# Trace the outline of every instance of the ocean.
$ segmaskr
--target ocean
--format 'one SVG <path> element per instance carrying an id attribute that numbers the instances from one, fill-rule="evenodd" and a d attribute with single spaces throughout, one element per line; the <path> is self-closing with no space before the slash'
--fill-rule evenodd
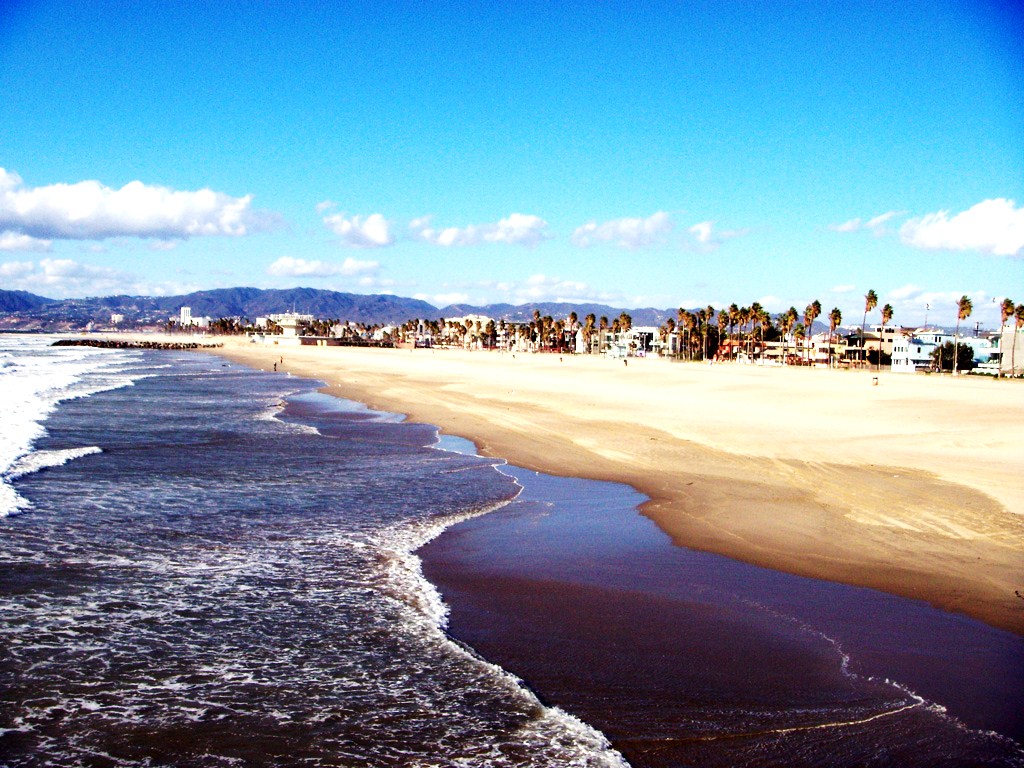
<path id="1" fill-rule="evenodd" d="M 50 346 L 51 337 L 0 335 L 0 754 L 1 766 L 239 765 L 414 766 L 833 765 L 1024 765 L 1019 738 L 1023 643 L 1014 636 L 898 598 L 776 574 L 675 547 L 635 509 L 639 495 L 621 486 L 547 477 L 479 458 L 465 441 L 317 392 L 318 382 L 247 369 L 206 354 Z"/>

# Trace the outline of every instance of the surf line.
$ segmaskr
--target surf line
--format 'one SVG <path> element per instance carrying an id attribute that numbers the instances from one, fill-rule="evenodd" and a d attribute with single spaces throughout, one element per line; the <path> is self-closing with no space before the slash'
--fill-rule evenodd
<path id="1" fill-rule="evenodd" d="M 921 706 L 926 702 L 921 699 L 915 702 L 898 708 L 855 720 L 831 722 L 760 731 L 702 736 L 698 736 L 687 739 L 678 739 L 682 741 L 714 741 L 718 740 L 748 738 L 772 735 L 784 735 L 797 732 L 851 727 L 868 723 L 895 715 Z"/>

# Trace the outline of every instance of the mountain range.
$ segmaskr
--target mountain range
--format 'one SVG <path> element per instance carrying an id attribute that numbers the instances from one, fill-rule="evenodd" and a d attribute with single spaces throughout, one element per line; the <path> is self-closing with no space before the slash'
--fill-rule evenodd
<path id="1" fill-rule="evenodd" d="M 123 315 L 125 326 L 163 325 L 184 306 L 190 307 L 193 316 L 246 318 L 252 320 L 259 316 L 290 311 L 326 318 L 370 324 L 395 324 L 414 319 L 432 320 L 478 314 L 498 319 L 524 321 L 531 320 L 535 311 L 558 318 L 575 311 L 581 320 L 589 313 L 612 320 L 627 311 L 634 325 L 659 325 L 677 313 L 677 309 L 637 308 L 620 308 L 591 303 L 541 302 L 518 305 L 504 304 L 478 305 L 460 304 L 438 308 L 422 300 L 383 294 L 365 295 L 307 288 L 297 288 L 281 290 L 240 287 L 202 291 L 176 296 L 117 296 L 70 299 L 52 299 L 21 291 L 0 290 L 0 328 L 10 330 L 73 330 L 92 325 L 109 326 L 113 314 Z"/>

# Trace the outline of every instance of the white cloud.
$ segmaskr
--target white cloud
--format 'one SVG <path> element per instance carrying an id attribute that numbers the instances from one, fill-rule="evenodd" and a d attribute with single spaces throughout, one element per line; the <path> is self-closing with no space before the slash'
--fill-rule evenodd
<path id="1" fill-rule="evenodd" d="M 622 248 L 634 249 L 653 245 L 662 242 L 667 234 L 672 231 L 674 225 L 668 213 L 659 211 L 646 218 L 623 218 L 610 220 L 600 224 L 592 221 L 577 228 L 572 235 L 572 243 L 579 247 L 587 247 L 596 243 L 614 243 Z"/>
<path id="2" fill-rule="evenodd" d="M 529 247 L 534 247 L 549 237 L 546 232 L 547 222 L 537 216 L 518 213 L 513 213 L 497 222 L 467 226 L 463 228 L 452 227 L 439 229 L 433 227 L 431 217 L 421 217 L 410 222 L 409 228 L 415 238 L 437 245 L 448 247 L 477 245 L 487 243 L 502 243 L 523 245 Z"/>
<path id="3" fill-rule="evenodd" d="M 365 288 L 372 288 L 378 290 L 381 288 L 390 288 L 396 285 L 396 281 L 389 278 L 384 278 L 377 276 L 365 276 L 358 279 L 358 286 Z M 390 291 L 383 291 L 386 293 L 390 293 Z"/>
<path id="4" fill-rule="evenodd" d="M 137 276 L 111 268 L 80 263 L 69 259 L 46 259 L 37 261 L 0 263 L 0 277 L 4 278 L 6 288 L 24 290 L 42 295 L 58 298 L 74 296 L 105 296 L 122 294 L 141 295 L 162 295 L 186 292 L 185 286 L 147 283 Z M 195 289 L 190 286 L 187 290 Z"/>
<path id="5" fill-rule="evenodd" d="M 998 308 L 984 291 L 942 291 L 928 290 L 913 284 L 908 284 L 887 292 L 880 297 L 879 306 L 889 302 L 894 308 L 894 323 L 912 326 L 924 323 L 925 316 L 931 324 L 955 325 L 957 318 L 957 307 L 960 296 L 967 295 L 973 302 L 973 311 L 968 325 L 973 326 L 975 320 L 994 328 L 999 322 Z M 870 324 L 872 316 L 877 318 L 877 309 L 868 315 Z"/>
<path id="6" fill-rule="evenodd" d="M 843 284 L 832 287 L 829 291 L 832 293 L 840 294 L 851 293 L 856 290 L 856 286 L 853 284 Z"/>
<path id="7" fill-rule="evenodd" d="M 837 232 L 846 233 L 866 230 L 877 236 L 892 234 L 886 225 L 893 217 L 904 215 L 906 211 L 891 210 L 875 216 L 865 221 L 859 217 L 837 224 L 830 224 L 828 228 Z"/>
<path id="8" fill-rule="evenodd" d="M 68 184 L 62 183 L 33 188 L 25 187 L 19 175 L 0 168 L 0 228 L 39 238 L 68 239 L 101 239 L 120 236 L 152 237 L 174 239 L 214 235 L 239 236 L 271 225 L 274 215 L 251 210 L 252 195 L 237 198 L 208 189 L 193 191 L 178 191 L 159 186 L 148 186 L 139 181 L 133 181 L 116 190 L 91 180 Z"/>
<path id="9" fill-rule="evenodd" d="M 52 241 L 45 239 L 40 239 L 10 231 L 4 231 L 0 233 L 0 251 L 50 251 L 52 246 Z"/>
<path id="10" fill-rule="evenodd" d="M 336 207 L 337 204 L 333 201 L 329 200 L 325 200 L 318 203 L 315 207 L 315 209 L 318 214 L 322 214 L 328 210 L 332 208 Z"/>
<path id="11" fill-rule="evenodd" d="M 583 282 L 563 279 L 559 277 L 540 274 L 530 276 L 526 281 L 505 283 L 505 292 L 510 302 L 515 304 L 546 301 L 557 302 L 604 303 L 613 300 L 611 295 L 598 292 L 588 284 Z"/>
<path id="12" fill-rule="evenodd" d="M 828 228 L 834 231 L 846 233 L 860 230 L 863 226 L 863 221 L 859 218 L 855 218 L 839 224 L 830 224 Z"/>
<path id="13" fill-rule="evenodd" d="M 868 221 L 865 225 L 868 229 L 875 230 L 881 227 L 893 217 L 900 214 L 900 212 L 894 211 L 889 211 L 887 212 L 876 216 Z"/>
<path id="14" fill-rule="evenodd" d="M 437 294 L 432 295 L 424 294 L 416 294 L 414 298 L 427 302 L 435 306 L 440 308 L 455 304 L 464 304 L 469 302 L 469 297 L 466 293 L 452 292 L 453 293 Z"/>
<path id="15" fill-rule="evenodd" d="M 712 250 L 717 248 L 727 241 L 748 234 L 749 229 L 715 231 L 715 222 L 710 220 L 695 224 L 687 230 L 693 236 L 697 244 L 707 250 Z"/>
<path id="16" fill-rule="evenodd" d="M 389 246 L 395 242 L 390 230 L 390 223 L 379 212 L 365 217 L 358 215 L 349 217 L 344 214 L 335 214 L 324 217 L 323 221 L 339 238 L 343 245 L 354 248 L 373 248 Z"/>
<path id="17" fill-rule="evenodd" d="M 36 267 L 35 263 L 30 261 L 23 262 L 10 262 L 0 263 L 0 277 L 14 280 L 21 279 L 35 271 Z"/>
<path id="18" fill-rule="evenodd" d="M 912 247 L 933 250 L 975 250 L 1002 256 L 1021 256 L 1024 251 L 1024 208 L 1017 208 L 1013 200 L 998 198 L 983 201 L 950 218 L 949 211 L 941 211 L 909 220 L 900 229 L 901 240 Z"/>
<path id="19" fill-rule="evenodd" d="M 362 261 L 347 257 L 341 264 L 316 260 L 312 260 L 283 256 L 267 267 L 266 273 L 273 276 L 284 277 L 312 277 L 351 276 L 363 273 L 376 271 L 379 267 L 379 263 L 374 261 Z"/>
<path id="20" fill-rule="evenodd" d="M 701 243 L 707 243 L 711 241 L 713 225 L 713 221 L 705 221 L 691 226 L 688 231 Z"/>

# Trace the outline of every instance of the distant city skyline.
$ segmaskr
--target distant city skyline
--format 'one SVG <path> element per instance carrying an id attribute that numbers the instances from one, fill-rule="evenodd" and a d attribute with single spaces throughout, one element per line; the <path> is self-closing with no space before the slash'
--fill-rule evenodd
<path id="1" fill-rule="evenodd" d="M 772 313 L 818 301 L 859 323 L 869 288 L 893 308 L 899 325 L 954 324 L 961 294 L 975 304 L 969 325 L 999 326 L 999 300 L 1024 300 L 1024 12 L 1012 3 L 704 3 L 499 4 L 495 3 L 99 4 L 17 0 L 0 8 L 0 288 L 60 298 L 121 294 L 169 295 L 222 287 L 314 288 L 415 297 L 433 304 L 561 301 L 631 307 L 762 305 Z"/>

